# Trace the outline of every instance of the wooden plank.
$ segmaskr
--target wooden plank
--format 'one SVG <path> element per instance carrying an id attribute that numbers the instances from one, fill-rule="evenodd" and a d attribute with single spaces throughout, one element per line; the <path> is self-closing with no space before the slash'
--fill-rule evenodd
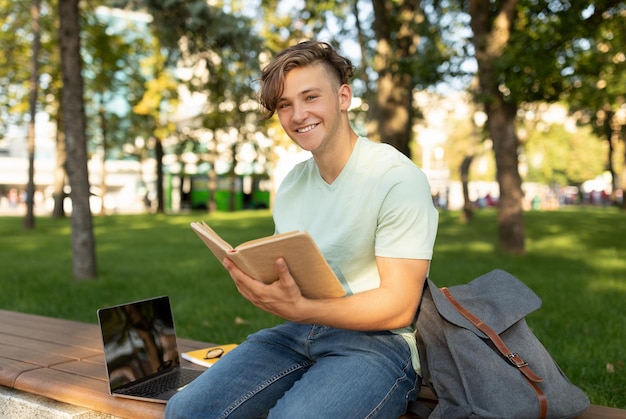
<path id="1" fill-rule="evenodd" d="M 0 310 L 0 319 L 11 324 L 25 324 L 35 329 L 47 329 L 51 328 L 58 329 L 64 327 L 72 327 L 80 331 L 83 329 L 90 329 L 91 323 L 88 323 L 52 317 L 14 311 Z M 2 329 L 4 325 L 0 324 L 0 332 Z"/>
<path id="2" fill-rule="evenodd" d="M 578 419 L 626 419 L 626 410 L 602 406 L 593 405 Z"/>
<path id="3" fill-rule="evenodd" d="M 63 345 L 52 342 L 44 342 L 44 347 L 41 340 L 36 340 L 32 337 L 14 336 L 15 335 L 0 334 L 0 341 L 4 345 L 37 351 L 45 351 L 49 353 L 63 356 L 74 359 L 81 359 L 95 356 L 102 353 L 102 349 L 99 350 L 74 346 Z"/>
<path id="4" fill-rule="evenodd" d="M 56 343 L 56 344 L 94 349 L 98 349 L 102 344 L 101 338 L 95 325 L 84 325 L 78 329 L 73 322 L 69 323 L 60 322 L 52 324 L 46 321 L 47 327 L 40 325 L 34 325 L 23 319 L 19 319 L 15 322 L 0 318 L 0 332 L 4 335 L 8 335 L 28 338 L 37 341 Z"/>
<path id="5" fill-rule="evenodd" d="M 21 336 L 31 336 L 30 332 L 50 334 L 50 332 L 62 335 L 82 336 L 85 340 L 89 340 L 96 344 L 101 340 L 96 326 L 94 329 L 94 324 L 81 322 L 38 315 L 33 314 L 0 310 L 0 334 L 9 328 L 14 335 Z M 56 342 L 59 338 L 50 340 Z M 15 329 L 16 326 L 22 329 Z"/>
<path id="6" fill-rule="evenodd" d="M 106 367 L 104 363 L 100 364 L 80 361 L 72 361 L 66 363 L 55 365 L 49 368 L 60 371 L 82 376 L 93 379 L 105 382 L 108 382 L 106 372 Z"/>
<path id="7" fill-rule="evenodd" d="M 70 404 L 125 418 L 163 418 L 165 404 L 138 401 L 114 397 L 108 394 L 108 387 L 106 382 L 89 378 L 83 376 L 46 368 L 23 373 L 16 381 L 14 389 L 32 393 Z"/>
<path id="8" fill-rule="evenodd" d="M 41 350 L 35 350 L 0 344 L 0 353 L 3 358 L 11 359 L 16 361 L 20 361 L 45 367 L 57 364 L 71 361 L 73 358 L 55 354 L 46 351 L 47 347 L 45 343 L 42 343 Z"/>
<path id="9" fill-rule="evenodd" d="M 36 365 L 12 359 L 5 358 L 0 355 L 0 385 L 11 388 L 14 386 L 15 381 L 23 372 L 28 371 L 35 369 L 41 368 L 41 366 Z"/>
<path id="10" fill-rule="evenodd" d="M 105 363 L 104 354 L 101 352 L 96 355 L 80 359 L 81 362 L 92 363 L 105 366 Z"/>
<path id="11" fill-rule="evenodd" d="M 27 338 L 37 342 L 45 342 L 74 347 L 80 347 L 95 350 L 102 346 L 101 340 L 95 341 L 88 337 L 78 332 L 70 332 L 72 333 L 50 330 L 35 330 L 33 329 L 24 331 L 22 326 L 11 326 L 16 330 L 4 330 L 1 332 L 3 336 L 14 336 Z"/>

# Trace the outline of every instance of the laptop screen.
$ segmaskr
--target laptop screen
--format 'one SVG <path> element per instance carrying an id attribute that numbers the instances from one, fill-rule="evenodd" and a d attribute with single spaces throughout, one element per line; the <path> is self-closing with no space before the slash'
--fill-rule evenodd
<path id="1" fill-rule="evenodd" d="M 145 300 L 98 310 L 98 314 L 104 346 L 104 352 L 110 385 L 112 391 L 153 376 L 158 373 L 179 366 L 180 362 L 173 319 L 169 297 L 162 296 Z"/>

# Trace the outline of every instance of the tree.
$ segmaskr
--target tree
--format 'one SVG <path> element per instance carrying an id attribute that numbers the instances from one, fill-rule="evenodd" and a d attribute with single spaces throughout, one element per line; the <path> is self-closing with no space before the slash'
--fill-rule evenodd
<path id="1" fill-rule="evenodd" d="M 80 50 L 80 33 L 78 0 L 59 0 L 59 16 L 60 20 L 59 35 L 59 41 L 61 49 L 61 68 L 63 84 L 63 108 L 66 144 L 68 157 L 67 162 L 67 171 L 71 188 L 70 195 L 72 203 L 71 226 L 71 240 L 73 260 L 73 272 L 75 279 L 82 280 L 96 278 L 97 272 L 92 216 L 89 203 L 90 194 L 87 161 L 86 122 L 83 95 L 83 85 L 82 66 Z"/>
<path id="2" fill-rule="evenodd" d="M 144 40 L 148 28 L 144 26 L 137 27 L 133 22 L 106 15 L 105 8 L 101 6 L 96 13 L 85 13 L 82 20 L 84 24 L 82 50 L 86 57 L 83 72 L 86 76 L 85 88 L 88 93 L 86 103 L 87 119 L 98 122 L 89 124 L 87 132 L 91 148 L 101 159 L 101 172 L 99 190 L 101 200 L 100 215 L 106 214 L 107 176 L 107 159 L 120 155 L 124 145 L 130 143 L 134 144 L 137 135 L 132 135 L 136 129 L 131 122 L 132 116 L 132 106 L 138 102 L 145 89 L 143 84 L 145 80 L 141 72 L 140 61 L 148 55 L 148 49 Z"/>
<path id="3" fill-rule="evenodd" d="M 622 185 L 619 184 L 619 177 L 614 163 L 615 157 L 614 153 L 620 140 L 626 146 L 626 57 L 624 49 L 626 42 L 626 2 L 610 2 L 608 7 L 586 9 L 588 23 L 581 28 L 580 33 L 569 46 L 568 70 L 566 74 L 566 99 L 580 122 L 591 126 L 595 133 L 606 141 L 607 159 L 606 169 L 611 175 L 612 181 L 611 200 L 616 202 L 616 191 L 621 189 L 623 193 L 626 189 L 626 164 L 623 164 Z M 626 162 L 626 147 L 624 147 L 623 161 Z M 622 200 L 622 206 L 626 210 L 626 200 Z"/>
<path id="4" fill-rule="evenodd" d="M 519 139 L 516 134 L 516 117 L 520 104 L 528 102 L 553 102 L 560 99 L 567 87 L 567 75 L 573 73 L 572 52 L 589 29 L 584 29 L 598 25 L 594 18 L 606 14 L 615 7 L 623 9 L 623 1 L 611 0 L 600 2 L 563 2 L 527 0 L 505 0 L 495 3 L 488 0 L 470 0 L 468 5 L 473 35 L 472 40 L 478 65 L 479 89 L 476 93 L 477 101 L 483 104 L 488 117 L 487 127 L 493 140 L 498 182 L 500 186 L 499 243 L 501 250 L 517 254 L 524 254 L 524 229 L 521 200 L 522 195 L 518 164 Z M 614 22 L 624 22 L 618 18 Z"/>
<path id="5" fill-rule="evenodd" d="M 372 0 L 374 15 L 373 25 L 376 41 L 376 49 L 373 68 L 377 74 L 377 97 L 375 108 L 381 141 L 391 144 L 407 156 L 411 156 L 411 143 L 413 139 L 413 125 L 416 114 L 413 99 L 413 90 L 419 85 L 423 86 L 434 84 L 439 78 L 436 68 L 441 62 L 442 58 L 437 27 L 429 22 L 429 16 L 424 12 L 422 0 L 413 0 L 396 3 L 383 0 Z M 428 32 L 430 36 L 423 36 Z"/>
<path id="6" fill-rule="evenodd" d="M 28 85 L 31 67 L 28 58 L 32 56 L 32 43 L 27 42 L 32 39 L 32 34 L 29 30 L 32 26 L 32 19 L 29 12 L 31 2 L 8 0 L 0 0 L 0 22 L 3 59 L 0 62 L 0 137 L 4 136 L 11 124 L 19 125 L 22 121 L 23 116 L 28 113 Z"/>
<path id="7" fill-rule="evenodd" d="M 504 0 L 494 6 L 490 0 L 470 0 L 469 5 L 473 35 L 472 41 L 475 49 L 475 55 L 478 65 L 479 94 L 487 115 L 487 127 L 493 141 L 497 170 L 496 174 L 500 189 L 498 224 L 499 230 L 499 245 L 501 250 L 515 254 L 525 253 L 521 179 L 518 169 L 518 156 L 519 140 L 515 131 L 515 124 L 518 106 L 516 102 L 507 98 L 508 94 L 502 90 L 499 64 L 503 59 L 513 31 L 518 0 Z"/>
<path id="8" fill-rule="evenodd" d="M 30 115 L 29 93 L 33 93 L 30 77 L 34 75 L 29 64 L 28 59 L 33 57 L 32 46 L 35 40 L 32 33 L 27 31 L 33 26 L 29 21 L 30 16 L 29 11 L 31 2 L 12 0 L 0 1 L 1 42 L 3 46 L 4 60 L 0 61 L 0 137 L 9 125 L 21 126 L 26 121 L 25 117 L 29 116 L 28 122 L 34 120 Z M 40 48 L 38 53 L 37 102 L 37 112 L 47 112 L 51 120 L 57 120 L 57 136 L 63 136 L 60 131 L 62 123 L 59 114 L 60 102 L 60 55 L 58 48 L 56 4 L 52 5 L 48 2 L 40 2 L 39 7 Z M 55 203 L 52 216 L 59 217 L 64 215 L 63 205 L 65 177 L 63 141 L 59 140 L 58 154 L 56 160 L 57 166 L 53 196 Z"/>
<path id="9" fill-rule="evenodd" d="M 52 195 L 53 201 L 52 218 L 58 218 L 66 217 L 64 203 L 67 196 L 65 189 L 67 182 L 67 174 L 65 169 L 67 157 L 66 153 L 61 110 L 62 106 L 62 83 L 60 69 L 60 52 L 58 38 L 58 6 L 53 2 L 43 2 L 41 19 L 42 43 L 40 61 L 40 68 L 39 87 L 41 94 L 39 99 L 41 110 L 46 112 L 52 121 L 56 121 L 56 128 L 55 132 L 56 140 L 56 153 Z"/>
<path id="10" fill-rule="evenodd" d="M 35 139 L 35 126 L 37 110 L 37 101 L 39 86 L 38 80 L 39 76 L 39 59 L 41 44 L 40 15 L 40 0 L 33 0 L 31 7 L 32 27 L 33 33 L 30 84 L 29 103 L 30 114 L 27 143 L 29 164 L 28 173 L 28 182 L 26 190 L 27 208 L 27 212 L 24 221 L 24 227 L 27 229 L 33 229 L 35 225 L 34 210 L 35 185 L 34 180 Z"/>
<path id="11" fill-rule="evenodd" d="M 162 55 L 160 45 L 157 39 L 153 39 L 153 56 L 145 59 L 143 64 L 145 69 L 152 74 L 145 84 L 146 89 L 141 99 L 133 108 L 133 112 L 147 118 L 147 124 L 151 127 L 150 140 L 154 145 L 156 164 L 156 185 L 157 199 L 156 212 L 161 213 L 165 212 L 164 195 L 164 172 L 163 165 L 164 151 L 163 142 L 168 136 L 174 134 L 175 124 L 169 120 L 169 115 L 175 110 L 177 103 L 177 90 L 178 84 L 171 73 L 166 67 L 166 58 Z"/>
<path id="12" fill-rule="evenodd" d="M 209 149 L 219 152 L 223 149 L 222 160 L 230 159 L 230 170 L 233 174 L 239 163 L 239 150 L 247 143 L 258 153 L 258 161 L 265 160 L 257 133 L 264 130 L 257 119 L 253 85 L 260 72 L 259 56 L 262 48 L 260 39 L 254 35 L 253 22 L 241 14 L 237 2 L 233 2 L 231 14 L 202 2 L 190 4 L 184 1 L 153 1 L 147 2 L 154 19 L 153 28 L 161 46 L 166 52 L 164 65 L 170 68 L 176 65 L 187 70 L 189 75 L 182 80 L 190 94 L 200 94 L 206 97 L 205 105 L 199 113 L 185 122 L 187 126 L 181 128 L 184 139 L 189 140 L 211 137 L 214 147 L 203 141 L 179 141 L 174 148 L 180 151 L 192 151 L 201 156 L 207 156 Z M 209 156 L 210 174 L 215 172 L 214 160 Z M 237 180 L 231 176 L 232 183 Z"/>

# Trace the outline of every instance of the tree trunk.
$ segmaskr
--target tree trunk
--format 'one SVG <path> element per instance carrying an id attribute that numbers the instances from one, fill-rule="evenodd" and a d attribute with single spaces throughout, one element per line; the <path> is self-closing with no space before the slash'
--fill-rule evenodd
<path id="1" fill-rule="evenodd" d="M 64 218 L 66 215 L 64 205 L 66 194 L 65 196 L 66 174 L 66 165 L 67 157 L 62 112 L 60 111 L 57 120 L 56 147 L 56 159 L 53 182 L 53 200 L 54 204 L 52 214 L 52 218 Z M 60 109 L 62 109 L 62 101 L 60 101 Z"/>
<path id="2" fill-rule="evenodd" d="M 164 197 L 164 181 L 163 162 L 164 152 L 162 143 L 159 138 L 155 138 L 155 146 L 156 168 L 156 181 L 157 203 L 156 213 L 160 213 L 161 214 L 165 212 Z"/>
<path id="3" fill-rule="evenodd" d="M 33 35 L 29 100 L 30 118 L 28 129 L 27 147 L 29 164 L 28 169 L 28 181 L 26 189 L 26 206 L 27 210 L 24 222 L 24 229 L 34 229 L 35 225 L 34 208 L 35 182 L 34 184 L 34 165 L 35 143 L 36 136 L 35 127 L 37 107 L 39 68 L 39 59 L 41 43 L 40 22 L 40 4 L 39 0 L 32 0 L 31 9 L 32 30 Z"/>
<path id="4" fill-rule="evenodd" d="M 500 191 L 498 225 L 499 231 L 499 249 L 506 252 L 520 255 L 525 253 L 521 179 L 518 168 L 518 151 L 519 141 L 515 131 L 515 123 L 517 104 L 509 100 L 499 89 L 496 67 L 498 62 L 507 46 L 513 25 L 517 0 L 504 0 L 499 3 L 499 7 L 495 8 L 489 0 L 470 0 L 469 7 L 473 36 L 472 40 L 478 65 L 479 88 L 487 116 L 487 127 L 493 142 L 497 172 L 497 179 Z"/>
<path id="5" fill-rule="evenodd" d="M 606 114 L 603 126 L 606 140 L 607 140 L 607 170 L 610 174 L 611 180 L 611 188 L 610 199 L 612 204 L 616 206 L 616 192 L 619 186 L 619 184 L 613 161 L 614 159 L 615 150 L 618 139 L 618 133 L 617 124 L 614 123 L 616 117 L 614 112 L 609 109 L 605 109 Z"/>
<path id="6" fill-rule="evenodd" d="M 469 195 L 469 170 L 474 157 L 473 155 L 468 155 L 464 157 L 464 158 L 460 166 L 460 174 L 462 185 L 463 196 L 464 200 L 462 216 L 463 216 L 463 220 L 467 222 L 472 221 L 474 217 L 472 205 Z"/>
<path id="7" fill-rule="evenodd" d="M 100 112 L 99 110 L 100 121 L 102 140 L 102 156 L 101 165 L 102 163 L 100 182 L 100 196 L 101 200 L 100 215 L 106 215 L 105 200 L 107 192 L 106 179 L 107 175 L 106 166 L 107 142 L 107 134 L 106 114 L 104 108 L 104 102 L 101 94 Z"/>
<path id="8" fill-rule="evenodd" d="M 626 165 L 625 163 L 622 167 L 621 186 L 621 209 L 626 211 Z M 624 147 L 624 162 L 626 162 L 626 147 Z"/>
<path id="9" fill-rule="evenodd" d="M 517 107 L 511 104 L 502 102 L 486 103 L 486 112 L 488 116 L 488 128 L 493 140 L 498 184 L 500 189 L 498 225 L 499 229 L 499 248 L 506 252 L 521 255 L 525 253 L 525 236 L 522 205 L 523 195 L 518 167 L 519 162 L 518 155 L 519 140 L 515 132 L 515 122 Z"/>
<path id="10" fill-rule="evenodd" d="M 621 204 L 620 208 L 623 210 L 626 210 L 626 164 L 622 164 L 622 170 L 620 178 L 621 178 L 621 185 L 619 185 L 621 194 Z M 621 136 L 623 142 L 625 143 L 623 149 L 624 150 L 623 161 L 626 162 L 626 126 L 622 125 L 620 133 L 620 138 Z"/>
<path id="11" fill-rule="evenodd" d="M 92 216 L 89 204 L 90 195 L 87 162 L 86 125 L 83 92 L 84 85 L 81 71 L 82 67 L 80 51 L 80 34 L 78 0 L 59 0 L 60 27 L 59 32 L 61 51 L 61 68 L 63 84 L 63 91 L 62 95 L 67 156 L 67 172 L 71 189 L 70 195 L 72 203 L 71 226 L 71 238 L 73 261 L 73 273 L 75 279 L 80 280 L 96 278 L 97 273 L 95 251 L 95 240 L 93 232 Z"/>
<path id="12" fill-rule="evenodd" d="M 228 211 L 233 213 L 236 209 L 236 195 L 238 191 L 237 185 L 238 183 L 237 176 L 235 170 L 236 164 L 237 146 L 235 141 L 231 146 L 231 152 L 233 163 L 230 168 L 228 173 L 229 179 L 229 198 Z"/>
<path id="13" fill-rule="evenodd" d="M 357 39 L 360 47 L 362 68 L 356 77 L 360 78 L 365 86 L 362 99 L 368 105 L 366 113 L 367 116 L 365 125 L 368 138 L 373 141 L 380 142 L 380 134 L 378 128 L 378 124 L 377 99 L 376 92 L 371 89 L 371 81 L 367 69 L 367 65 L 369 61 L 368 56 L 368 39 L 366 35 L 363 26 L 359 17 L 359 0 L 352 0 L 351 5 L 351 10 L 355 20 L 355 26 L 357 33 Z"/>
<path id="14" fill-rule="evenodd" d="M 402 70 L 402 61 L 416 53 L 418 35 L 412 30 L 413 26 L 412 21 L 417 20 L 422 13 L 420 8 L 421 2 L 417 0 L 409 0 L 404 2 L 400 8 L 395 8 L 386 0 L 373 0 L 374 14 L 374 30 L 377 40 L 377 48 L 374 68 L 378 74 L 378 95 L 376 107 L 378 118 L 378 127 L 381 141 L 393 145 L 404 154 L 411 158 L 410 144 L 412 139 L 413 112 L 412 99 L 413 84 L 411 75 Z"/>

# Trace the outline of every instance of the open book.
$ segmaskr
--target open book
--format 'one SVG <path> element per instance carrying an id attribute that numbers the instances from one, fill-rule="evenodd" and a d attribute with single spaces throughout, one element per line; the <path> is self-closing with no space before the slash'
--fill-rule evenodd
<path id="1" fill-rule="evenodd" d="M 245 242 L 234 248 L 222 238 L 204 222 L 192 222 L 191 227 L 216 257 L 220 261 L 227 257 L 231 260 L 244 272 L 253 278 L 268 284 L 277 280 L 278 276 L 275 266 L 275 261 L 280 257 L 284 258 L 293 277 L 305 298 L 323 298 L 340 297 L 345 295 L 345 290 L 309 234 L 305 232 L 297 231 L 270 236 Z"/>

